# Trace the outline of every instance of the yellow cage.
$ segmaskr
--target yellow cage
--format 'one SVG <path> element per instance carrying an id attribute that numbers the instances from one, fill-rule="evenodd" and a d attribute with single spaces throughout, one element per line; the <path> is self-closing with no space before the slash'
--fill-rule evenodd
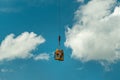
<path id="1" fill-rule="evenodd" d="M 56 50 L 54 55 L 55 59 L 55 60 L 64 61 L 64 54 L 63 50 L 57 49 Z"/>

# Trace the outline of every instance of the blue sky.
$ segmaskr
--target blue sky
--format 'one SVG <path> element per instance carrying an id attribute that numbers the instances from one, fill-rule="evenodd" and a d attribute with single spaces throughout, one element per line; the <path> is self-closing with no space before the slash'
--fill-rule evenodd
<path id="1" fill-rule="evenodd" d="M 76 49 L 73 48 L 78 46 L 74 46 L 74 39 L 78 39 L 79 41 L 79 37 L 75 37 L 80 32 L 73 34 L 72 33 L 74 30 L 75 25 L 85 26 L 87 25 L 84 19 L 88 19 L 88 25 L 91 26 L 89 19 L 90 14 L 94 15 L 88 11 L 87 15 L 87 10 L 84 6 L 85 5 L 90 2 L 89 0 L 84 0 L 86 1 L 80 2 L 83 0 L 61 0 L 61 6 L 57 4 L 59 0 L 21 0 L 22 1 L 16 0 L 1 0 L 0 3 L 0 42 L 1 42 L 0 49 L 0 55 L 6 57 L 0 57 L 0 80 L 119 80 L 120 78 L 120 63 L 119 58 L 115 59 L 112 63 L 109 59 L 106 58 L 109 58 L 108 53 L 109 48 L 105 50 L 106 52 L 105 56 L 104 58 L 98 57 L 96 58 L 92 57 L 88 58 L 85 56 L 76 57 L 75 53 Z M 59 34 L 60 34 L 62 38 L 61 42 L 61 46 L 64 51 L 65 55 L 65 59 L 63 62 L 57 61 L 55 61 L 53 57 L 53 53 L 56 49 L 58 45 L 57 40 Z M 46 58 L 42 60 L 42 59 L 37 60 L 33 59 L 38 55 L 44 53 L 49 55 L 46 60 Z M 119 7 L 118 1 L 117 3 L 111 1 L 110 4 L 115 4 L 110 10 L 112 10 L 114 14 L 114 9 L 116 8 L 116 3 Z M 66 30 L 68 25 L 72 29 L 70 35 L 68 30 L 68 35 L 65 35 Z M 108 12 L 107 17 L 105 16 L 104 20 L 111 18 L 112 14 L 112 13 Z M 23 36 L 22 38 L 27 37 L 23 42 L 16 44 L 20 41 L 18 37 L 20 37 Z M 112 37 L 114 41 L 118 41 L 120 38 Z M 97 48 L 89 47 L 90 48 L 85 50 L 89 52 L 89 49 L 94 50 Z M 21 51 L 22 53 L 17 52 L 17 50 L 21 49 L 22 48 L 26 49 Z M 11 52 L 15 53 L 14 52 L 20 55 L 14 55 L 10 56 Z M 59 16 L 59 8 L 61 8 L 61 16 Z M 78 49 L 76 53 L 76 54 L 81 55 Z M 83 37 L 80 36 L 80 40 L 84 40 Z M 102 33 L 101 32 L 105 30 L 100 28 L 101 30 L 100 34 Z M 5 46 L 6 50 L 2 49 L 1 48 Z M 117 23 L 113 22 L 113 23 L 115 27 Z M 13 37 L 9 34 L 14 34 L 15 36 Z M 70 40 L 66 36 L 71 36 Z M 102 52 L 104 52 L 104 49 L 101 49 L 101 53 Z M 99 23 L 97 23 L 103 26 L 105 26 L 103 24 Z M 30 39 L 30 43 L 26 44 L 28 43 L 25 41 L 29 41 Z M 85 29 L 89 30 L 91 27 L 88 29 L 86 26 Z M 26 48 L 25 43 L 27 47 L 31 46 L 30 48 Z M 33 38 L 29 37 L 30 35 L 32 36 L 33 34 Z M 76 44 L 80 43 L 76 40 Z M 7 48 L 5 44 L 9 44 Z M 95 16 L 99 18 L 99 15 L 96 15 Z M 111 27 L 106 29 L 111 30 Z M 99 53 L 100 51 L 97 50 L 95 51 Z M 91 56 L 92 55 L 86 54 L 87 56 Z M 81 20 L 82 21 L 84 25 L 81 24 Z M 102 16 L 103 19 L 103 14 L 101 16 L 100 14 L 100 18 Z M 83 6 L 83 9 L 79 7 Z M 88 16 L 88 17 L 84 16 L 84 14 Z M 118 24 L 118 30 L 120 26 Z M 9 38 L 6 36 L 10 35 Z M 90 7 L 91 7 L 92 2 L 91 2 Z M 75 55 L 73 56 L 71 58 L 71 55 Z M 113 19 L 116 20 L 116 17 Z M 76 32 L 78 31 L 75 28 Z M 37 36 L 34 36 L 35 33 Z M 61 17 L 61 21 L 60 23 L 60 19 Z M 32 42 L 31 40 L 32 38 L 33 40 Z M 72 40 L 71 43 L 69 41 Z M 82 52 L 84 53 L 84 51 L 80 51 Z M 32 54 L 32 56 L 30 55 L 28 54 Z M 95 54 L 95 56 L 97 55 L 99 54 Z M 110 39 L 112 38 L 107 37 Z M 108 45 L 107 43 L 105 46 Z M 90 53 L 92 53 L 91 50 Z M 95 2 L 98 3 L 100 2 Z M 80 14 L 79 12 L 80 9 Z M 94 19 L 93 20 L 95 23 Z M 23 33 L 26 32 L 28 33 Z M 108 33 L 104 34 L 105 35 Z M 6 53 L 1 53 L 4 52 Z M 1 55 L 4 54 L 6 55 Z M 8 55 L 7 57 L 5 56 Z M 68 39 L 68 43 L 67 42 Z"/>

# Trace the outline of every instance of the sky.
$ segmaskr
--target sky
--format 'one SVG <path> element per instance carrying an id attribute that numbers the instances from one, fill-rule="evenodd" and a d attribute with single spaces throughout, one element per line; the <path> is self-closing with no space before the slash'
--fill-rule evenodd
<path id="1" fill-rule="evenodd" d="M 0 80 L 120 80 L 120 23 L 120 0 L 0 0 Z M 64 61 L 58 61 L 54 60 L 54 53 L 58 46 L 58 35 L 61 35 L 61 47 L 64 51 Z"/>

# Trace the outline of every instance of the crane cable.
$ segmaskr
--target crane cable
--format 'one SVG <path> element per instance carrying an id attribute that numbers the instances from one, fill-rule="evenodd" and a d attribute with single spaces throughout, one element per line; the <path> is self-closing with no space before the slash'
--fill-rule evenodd
<path id="1" fill-rule="evenodd" d="M 58 39 L 58 45 L 60 49 L 60 44 L 61 36 L 59 34 Z"/>
<path id="2" fill-rule="evenodd" d="M 57 1 L 58 5 L 58 33 L 59 31 L 58 38 L 58 47 L 60 50 L 60 46 L 61 36 L 60 35 L 61 31 L 60 26 L 61 28 L 61 0 L 57 0 L 58 2 Z"/>

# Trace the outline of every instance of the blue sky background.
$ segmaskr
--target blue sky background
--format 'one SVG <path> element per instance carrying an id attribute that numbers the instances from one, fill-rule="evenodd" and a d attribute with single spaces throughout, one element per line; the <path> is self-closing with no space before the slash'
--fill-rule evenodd
<path id="1" fill-rule="evenodd" d="M 77 1 L 75 0 L 61 0 L 61 24 L 60 26 L 59 19 L 60 17 L 58 16 L 59 12 L 58 8 L 60 7 L 57 2 L 59 0 L 43 0 L 36 2 L 32 2 L 32 0 L 28 0 L 22 1 L 24 0 L 19 1 L 12 0 L 9 2 L 8 0 L 8 3 L 3 1 L 3 5 L 1 2 L 0 5 L 0 41 L 2 41 L 5 37 L 11 33 L 13 33 L 17 36 L 26 31 L 30 32 L 34 32 L 39 35 L 42 35 L 46 40 L 46 42 L 37 47 L 37 49 L 32 53 L 36 55 L 40 53 L 46 52 L 50 54 L 52 56 L 49 61 L 39 60 L 41 61 L 36 61 L 32 59 L 17 59 L 10 61 L 2 61 L 0 64 L 0 69 L 2 69 L 2 68 L 11 70 L 13 71 L 4 72 L 0 72 L 0 80 L 120 80 L 120 62 L 110 65 L 111 71 L 105 71 L 105 68 L 95 61 L 91 61 L 86 63 L 83 63 L 70 57 L 71 53 L 71 49 L 67 48 L 64 46 L 65 38 L 65 29 L 67 25 L 72 26 L 74 23 L 74 12 L 78 9 L 79 5 L 83 5 L 81 3 L 77 3 Z M 59 32 L 59 26 L 61 32 L 60 32 L 62 39 L 62 47 L 64 50 L 65 55 L 65 59 L 63 62 L 57 61 L 55 61 L 52 55 L 52 53 L 56 50 L 57 46 L 57 39 Z M 11 8 L 10 12 L 7 10 L 1 11 L 2 8 Z"/>

